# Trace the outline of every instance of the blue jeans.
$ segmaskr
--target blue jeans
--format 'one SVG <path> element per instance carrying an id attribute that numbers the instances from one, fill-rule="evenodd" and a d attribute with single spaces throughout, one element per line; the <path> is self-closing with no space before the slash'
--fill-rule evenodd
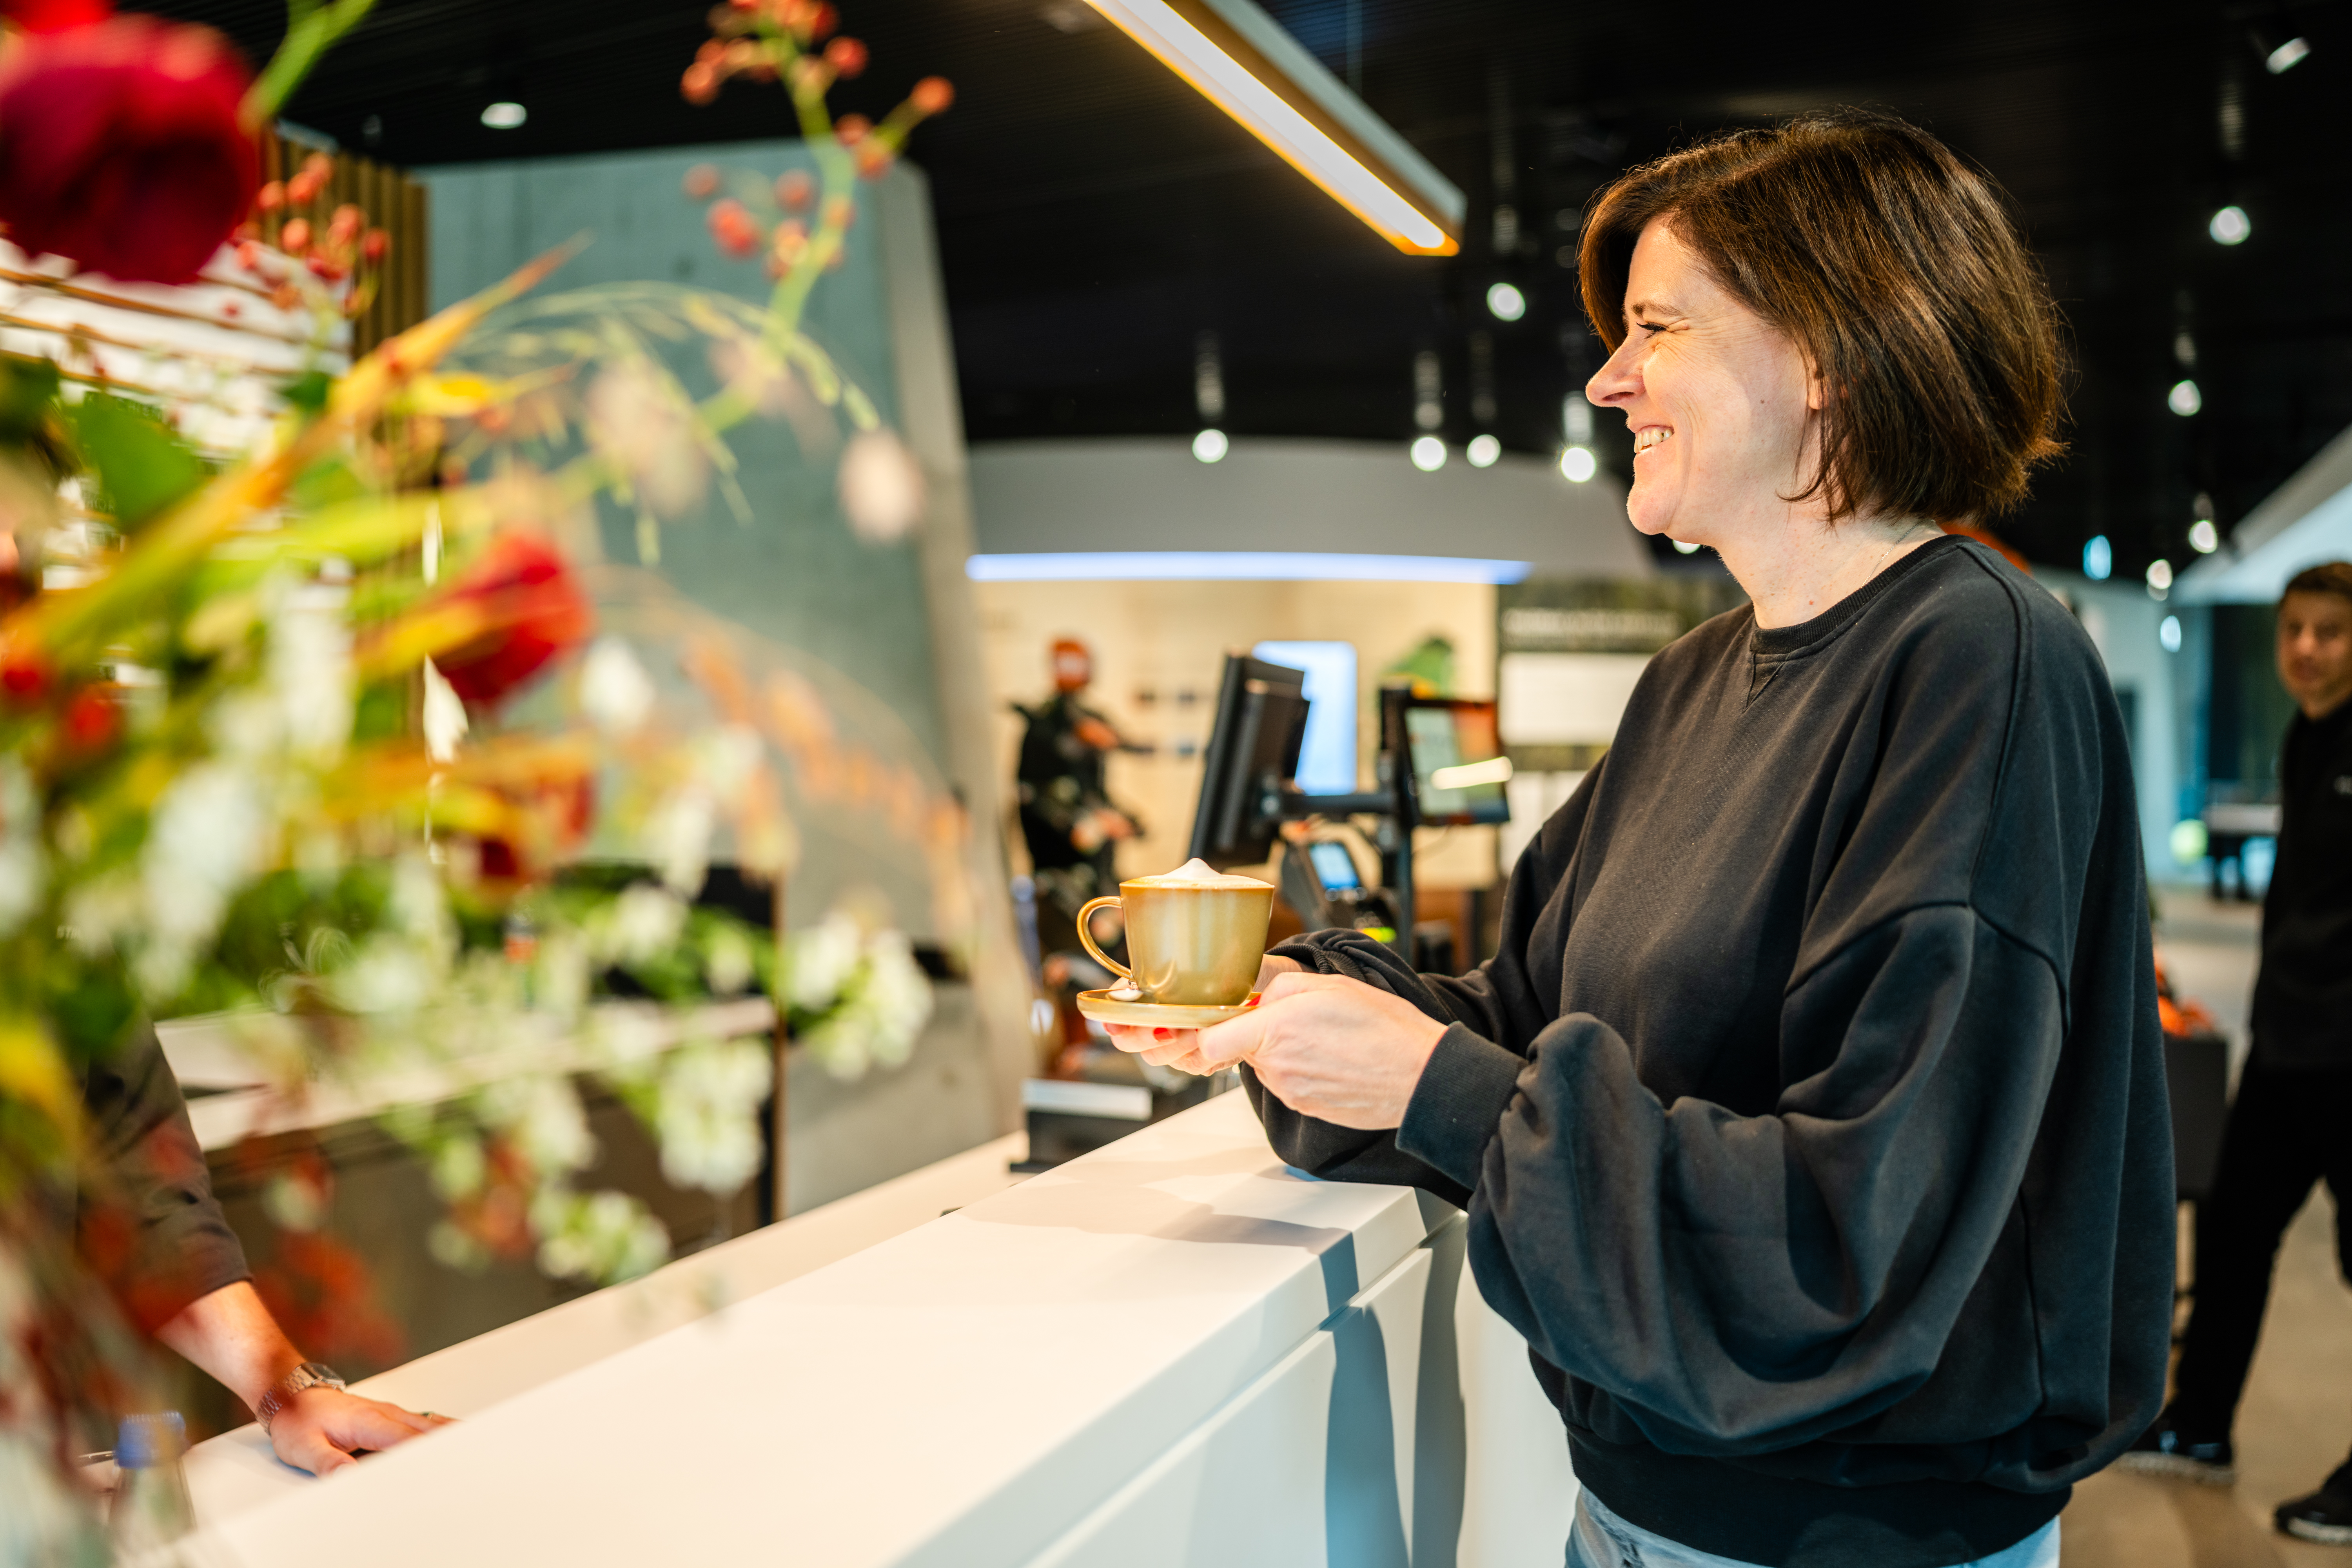
<path id="1" fill-rule="evenodd" d="M 1623 1521 L 1586 1490 L 1580 1493 L 1567 1552 L 1567 1568 L 1757 1568 L 1751 1564 L 1683 1546 Z M 2012 1546 L 1959 1568 L 2059 1568 L 2059 1522 L 2055 1520 Z"/>

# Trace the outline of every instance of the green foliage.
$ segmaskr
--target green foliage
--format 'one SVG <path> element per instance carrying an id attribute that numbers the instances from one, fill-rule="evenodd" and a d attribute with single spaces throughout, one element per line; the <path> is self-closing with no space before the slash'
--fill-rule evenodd
<path id="1" fill-rule="evenodd" d="M 72 426 L 83 457 L 100 482 L 102 506 L 124 531 L 131 531 L 199 489 L 210 477 L 210 470 L 189 445 L 167 427 L 152 409 L 130 400 L 94 391 L 71 409 Z"/>
<path id="2" fill-rule="evenodd" d="M 11 445 L 26 445 L 43 430 L 51 416 L 60 377 L 54 361 L 0 355 L 0 441 Z"/>
<path id="3" fill-rule="evenodd" d="M 332 378 L 324 371 L 312 370 L 297 377 L 284 385 L 280 394 L 289 405 L 313 415 L 323 411 L 333 385 Z"/>

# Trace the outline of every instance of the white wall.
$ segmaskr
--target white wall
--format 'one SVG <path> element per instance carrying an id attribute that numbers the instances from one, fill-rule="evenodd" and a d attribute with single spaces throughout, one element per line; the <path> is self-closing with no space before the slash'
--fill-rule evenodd
<path id="1" fill-rule="evenodd" d="M 1418 471 L 1407 459 L 1403 444 L 1255 437 L 1237 437 L 1223 461 L 1205 465 L 1191 456 L 1188 438 L 1171 437 L 979 444 L 971 449 L 970 464 L 980 551 L 992 553 L 1094 551 L 1300 551 L 1471 557 L 1529 562 L 1538 574 L 1649 576 L 1654 570 L 1647 548 L 1625 519 L 1622 490 L 1606 474 L 1572 485 L 1548 461 L 1511 453 L 1484 471 L 1471 468 L 1457 450 L 1435 474 Z"/>

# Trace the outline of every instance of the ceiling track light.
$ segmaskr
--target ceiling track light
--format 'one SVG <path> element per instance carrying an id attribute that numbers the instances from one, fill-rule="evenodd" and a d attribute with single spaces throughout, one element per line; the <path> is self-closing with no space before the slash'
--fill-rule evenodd
<path id="1" fill-rule="evenodd" d="M 2251 221 L 2249 216 L 2242 206 L 2232 204 L 2222 206 L 2214 213 L 2209 221 L 2209 235 L 2216 243 L 2228 247 L 2242 244 L 2251 236 Z"/>
<path id="2" fill-rule="evenodd" d="M 2305 37 L 2298 36 L 2288 38 L 2264 55 L 2264 67 L 2271 75 L 2281 75 L 2303 61 L 2312 51 L 2312 47 Z"/>
<path id="3" fill-rule="evenodd" d="M 481 111 L 480 120 L 482 124 L 491 129 L 504 131 L 520 128 L 528 120 L 528 112 L 522 103 L 504 100 L 488 104 Z"/>
<path id="4" fill-rule="evenodd" d="M 1087 0 L 1088 4 L 1398 248 L 1412 254 L 1457 254 L 1466 204 L 1462 193 L 1251 0 Z"/>

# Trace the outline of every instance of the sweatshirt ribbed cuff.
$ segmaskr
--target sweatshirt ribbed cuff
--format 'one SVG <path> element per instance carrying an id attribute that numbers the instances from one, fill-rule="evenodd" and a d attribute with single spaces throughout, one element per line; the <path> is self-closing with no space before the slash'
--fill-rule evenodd
<path id="1" fill-rule="evenodd" d="M 1397 1147 L 1473 1190 L 1477 1186 L 1486 1149 L 1496 1133 L 1527 1061 L 1456 1023 L 1443 1034 L 1412 1094 L 1396 1137 Z"/>

